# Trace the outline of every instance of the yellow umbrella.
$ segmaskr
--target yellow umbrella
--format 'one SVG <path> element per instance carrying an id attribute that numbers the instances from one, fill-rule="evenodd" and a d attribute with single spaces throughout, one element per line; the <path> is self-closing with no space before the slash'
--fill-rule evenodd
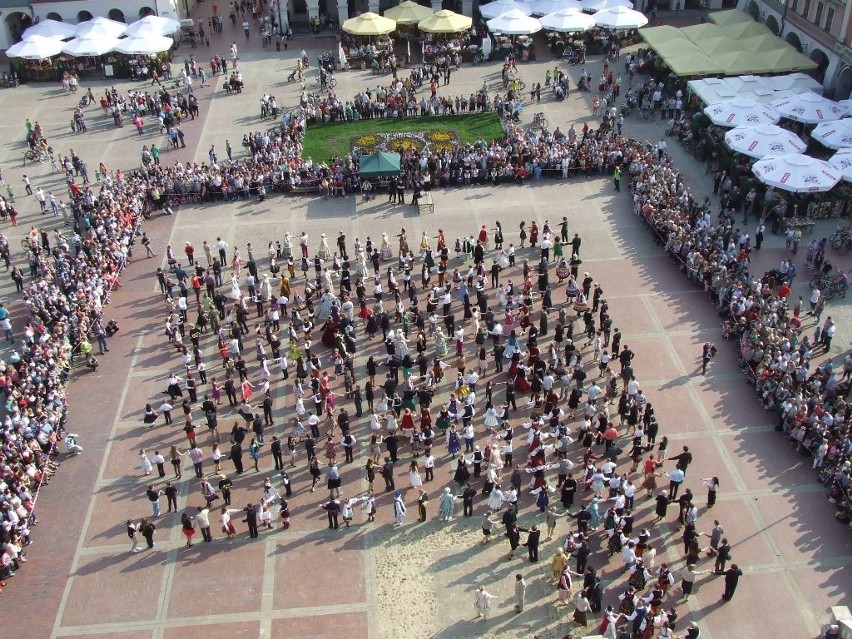
<path id="1" fill-rule="evenodd" d="M 400 4 L 385 11 L 384 16 L 391 19 L 395 20 L 397 24 L 407 25 L 412 24 L 416 25 L 423 20 L 434 14 L 431 9 L 418 4 L 410 0 L 406 0 Z"/>
<path id="2" fill-rule="evenodd" d="M 429 33 L 455 33 L 469 29 L 472 25 L 472 18 L 458 14 L 448 10 L 441 10 L 417 24 L 419 30 Z"/>
<path id="3" fill-rule="evenodd" d="M 347 19 L 342 26 L 343 30 L 349 34 L 363 36 L 377 36 L 387 34 L 395 30 L 396 26 L 395 20 L 383 17 L 371 12 L 367 12 L 354 18 Z"/>

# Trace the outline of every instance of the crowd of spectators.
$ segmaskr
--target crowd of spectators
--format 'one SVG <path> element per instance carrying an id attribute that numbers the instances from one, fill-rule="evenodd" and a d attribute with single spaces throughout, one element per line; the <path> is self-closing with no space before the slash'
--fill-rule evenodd
<path id="1" fill-rule="evenodd" d="M 15 349 L 0 364 L 0 392 L 6 401 L 0 443 L 0 588 L 26 561 L 24 548 L 30 543 L 30 527 L 37 523 L 35 507 L 40 488 L 51 480 L 61 447 L 68 407 L 65 389 L 70 372 L 78 361 L 88 359 L 96 342 L 103 353 L 107 349 L 106 336 L 116 324 L 103 321 L 103 311 L 129 255 L 138 225 L 147 206 L 147 183 L 136 175 L 100 174 L 101 189 L 96 193 L 86 185 L 75 185 L 75 170 L 69 169 L 69 181 L 79 192 L 72 204 L 75 228 L 68 238 L 58 228 L 51 237 L 47 231 L 33 227 L 24 240 L 32 278 L 28 283 L 21 282 L 22 314 L 28 317 L 23 330 L 15 336 L 9 323 L 6 337 Z M 12 320 L 7 309 L 0 303 L 0 316 L 4 325 Z M 8 256 L 13 249 L 2 235 L 3 253 Z M 66 441 L 68 449 L 81 450 Z"/>
<path id="2" fill-rule="evenodd" d="M 829 354 L 836 327 L 831 317 L 820 318 L 824 306 L 811 298 L 810 310 L 801 297 L 793 301 L 784 264 L 760 276 L 749 271 L 750 237 L 739 229 L 732 216 L 723 214 L 714 222 L 710 197 L 699 202 L 684 183 L 683 177 L 664 156 L 631 140 L 623 151 L 634 193 L 634 213 L 643 217 L 657 238 L 690 279 L 709 293 L 723 320 L 723 333 L 735 343 L 743 372 L 747 375 L 766 410 L 779 413 L 777 430 L 785 433 L 794 449 L 811 458 L 821 480 L 829 489 L 830 498 L 836 506 L 838 520 L 852 522 L 852 440 L 849 429 L 852 407 L 848 402 L 852 372 L 852 354 L 846 355 L 842 366 L 836 366 L 830 356 L 817 365 L 816 357 Z M 809 336 L 807 328 L 810 322 L 814 332 Z M 721 208 L 724 212 L 728 207 L 724 201 Z"/>

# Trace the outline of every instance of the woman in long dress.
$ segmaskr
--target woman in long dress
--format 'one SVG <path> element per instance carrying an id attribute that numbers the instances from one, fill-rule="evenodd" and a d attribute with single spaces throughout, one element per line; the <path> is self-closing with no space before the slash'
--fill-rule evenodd
<path id="1" fill-rule="evenodd" d="M 439 501 L 439 519 L 442 521 L 449 521 L 452 519 L 453 515 L 454 504 L 455 498 L 450 487 L 445 487 Z"/>
<path id="2" fill-rule="evenodd" d="M 488 502 L 488 506 L 491 511 L 498 511 L 502 509 L 504 498 L 503 492 L 500 489 L 498 485 L 495 485 L 490 494 Z"/>
<path id="3" fill-rule="evenodd" d="M 491 603 L 494 599 L 494 596 L 489 593 L 485 590 L 484 586 L 480 586 L 475 594 L 474 604 L 478 612 L 477 617 L 481 617 L 486 620 L 489 613 L 491 608 Z"/>
<path id="4" fill-rule="evenodd" d="M 389 260 L 393 258 L 392 249 L 388 237 L 386 233 L 382 233 L 380 252 L 381 257 L 385 260 Z"/>
<path id="5" fill-rule="evenodd" d="M 229 299 L 238 300 L 242 297 L 240 289 L 238 277 L 236 273 L 233 273 L 231 277 L 231 288 L 228 294 Z"/>
<path id="6" fill-rule="evenodd" d="M 320 247 L 317 254 L 322 260 L 327 260 L 331 258 L 331 253 L 328 244 L 326 235 L 324 233 L 320 235 L 321 240 L 320 243 Z"/>
<path id="7" fill-rule="evenodd" d="M 414 488 L 418 488 L 422 487 L 422 478 L 421 478 L 416 460 L 415 460 L 410 463 L 409 478 L 410 487 Z"/>

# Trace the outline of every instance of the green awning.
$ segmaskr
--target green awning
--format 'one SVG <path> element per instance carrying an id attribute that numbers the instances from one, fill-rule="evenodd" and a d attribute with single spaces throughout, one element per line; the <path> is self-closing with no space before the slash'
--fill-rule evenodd
<path id="1" fill-rule="evenodd" d="M 818 64 L 806 56 L 789 47 L 788 48 L 775 50 L 757 54 L 771 67 L 773 73 L 788 73 L 794 71 L 800 71 L 816 69 Z"/>
<path id="2" fill-rule="evenodd" d="M 734 9 L 714 12 L 709 13 L 709 18 L 713 23 L 724 26 L 725 25 L 745 23 L 754 22 L 754 18 L 750 14 Z"/>
<path id="3" fill-rule="evenodd" d="M 359 173 L 361 177 L 373 177 L 389 175 L 396 175 L 400 173 L 400 157 L 398 153 L 386 152 L 379 152 L 374 154 L 361 156 L 359 164 Z"/>
<path id="4" fill-rule="evenodd" d="M 738 46 L 744 50 L 760 54 L 772 51 L 789 48 L 789 44 L 773 34 L 769 33 L 748 38 L 738 40 Z"/>
<path id="5" fill-rule="evenodd" d="M 767 62 L 753 53 L 740 50 L 734 50 L 726 53 L 719 53 L 716 57 L 725 70 L 728 75 L 746 75 L 764 73 L 772 71 L 772 66 L 767 64 Z"/>
<path id="6" fill-rule="evenodd" d="M 724 35 L 722 28 L 718 25 L 711 23 L 704 23 L 702 24 L 693 25 L 681 28 L 679 31 L 689 39 L 697 44 L 706 38 L 713 37 L 718 37 Z"/>
<path id="7" fill-rule="evenodd" d="M 653 50 L 659 53 L 661 48 L 670 46 L 674 43 L 680 41 L 685 41 L 688 39 L 682 34 L 680 29 L 666 25 L 656 27 L 639 29 L 639 34 L 648 44 Z"/>
<path id="8" fill-rule="evenodd" d="M 755 37 L 768 34 L 774 35 L 764 24 L 752 21 L 748 23 L 741 23 L 722 26 L 721 31 L 733 39 L 738 40 Z"/>

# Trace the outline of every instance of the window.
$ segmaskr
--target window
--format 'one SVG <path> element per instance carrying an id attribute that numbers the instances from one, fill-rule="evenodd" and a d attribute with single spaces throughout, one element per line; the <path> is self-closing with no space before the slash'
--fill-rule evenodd
<path id="1" fill-rule="evenodd" d="M 832 26 L 833 20 L 835 13 L 835 9 L 830 7 L 829 7 L 826 14 L 826 19 L 824 29 L 825 31 L 830 33 Z"/>
<path id="2" fill-rule="evenodd" d="M 798 0 L 793 0 L 791 7 L 792 11 L 795 13 L 797 13 L 798 9 Z"/>
<path id="3" fill-rule="evenodd" d="M 819 27 L 821 23 L 824 5 L 820 1 L 817 5 L 815 16 L 813 21 L 815 25 Z"/>
<path id="4" fill-rule="evenodd" d="M 804 7 L 802 15 L 806 18 L 808 17 L 810 10 L 810 1 L 812 0 L 805 0 Z"/>

